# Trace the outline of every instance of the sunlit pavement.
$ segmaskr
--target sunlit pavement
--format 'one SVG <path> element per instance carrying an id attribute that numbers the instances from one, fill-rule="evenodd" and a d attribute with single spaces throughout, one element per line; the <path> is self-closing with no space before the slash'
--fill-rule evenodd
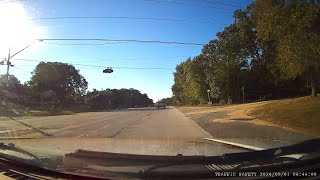
<path id="1" fill-rule="evenodd" d="M 172 107 L 168 107 L 165 109 L 158 109 L 152 107 L 148 108 L 125 109 L 109 112 L 101 112 L 81 113 L 74 115 L 53 116 L 47 117 L 14 118 L 14 117 L 2 119 L 0 121 L 0 138 L 28 138 L 61 137 L 88 137 L 119 138 L 170 138 L 174 139 L 185 138 L 189 138 L 196 139 L 210 137 L 198 124 L 186 117 L 179 111 Z"/>
<path id="2" fill-rule="evenodd" d="M 263 126 L 252 124 L 245 122 L 222 123 L 212 122 L 201 128 L 196 122 L 187 117 L 174 107 L 168 107 L 165 109 L 158 109 L 152 107 L 148 108 L 138 108 L 117 110 L 109 112 L 99 112 L 81 113 L 73 115 L 52 116 L 46 117 L 0 118 L 0 139 L 23 138 L 104 138 L 131 139 L 157 139 L 169 141 L 182 139 L 195 139 L 210 138 L 230 142 L 238 143 L 264 149 L 290 145 L 307 139 L 311 139 L 311 137 L 274 127 Z M 215 144 L 215 146 L 226 145 L 225 143 L 209 142 Z"/>
<path id="3" fill-rule="evenodd" d="M 212 137 L 192 120 L 186 117 L 179 111 L 173 107 L 167 107 L 166 109 L 146 108 L 126 109 L 109 112 L 102 112 L 82 113 L 74 115 L 53 116 L 49 117 L 21 118 L 8 118 L 0 120 L 0 138 L 2 142 L 15 144 L 16 146 L 35 153 L 40 156 L 42 154 L 63 155 L 81 149 L 110 152 L 135 154 L 164 155 L 176 155 L 179 153 L 186 155 L 220 155 L 227 153 L 248 151 L 248 150 L 225 145 L 220 143 L 213 143 L 202 139 Z"/>

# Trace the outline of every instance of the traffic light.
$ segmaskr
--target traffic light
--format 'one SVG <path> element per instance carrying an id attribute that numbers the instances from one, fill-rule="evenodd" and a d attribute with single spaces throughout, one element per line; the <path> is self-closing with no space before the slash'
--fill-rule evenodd
<path id="1" fill-rule="evenodd" d="M 106 68 L 108 69 L 105 69 L 104 68 L 103 73 L 112 73 L 113 71 L 113 69 L 111 68 Z"/>

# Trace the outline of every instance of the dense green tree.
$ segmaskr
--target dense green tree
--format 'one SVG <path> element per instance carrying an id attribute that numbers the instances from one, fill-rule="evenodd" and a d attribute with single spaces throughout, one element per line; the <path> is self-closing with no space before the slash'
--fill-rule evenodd
<path id="1" fill-rule="evenodd" d="M 2 100 L 5 99 L 11 101 L 13 101 L 19 103 L 23 103 L 26 101 L 28 94 L 28 90 L 26 86 L 22 84 L 21 83 L 14 75 L 9 75 L 7 78 L 7 75 L 0 75 L 0 97 Z"/>
<path id="2" fill-rule="evenodd" d="M 320 6 L 319 2 L 315 3 L 314 1 L 300 0 L 293 0 L 271 1 L 257 0 L 254 5 L 254 13 L 257 20 L 256 28 L 257 27 L 258 36 L 263 43 L 273 43 L 276 49 L 276 57 L 277 65 L 280 71 L 281 78 L 286 79 L 295 79 L 302 75 L 310 82 L 312 91 L 312 96 L 317 96 L 317 85 L 319 81 L 320 71 L 320 35 L 317 30 L 317 21 L 319 24 L 319 14 Z"/>
<path id="3" fill-rule="evenodd" d="M 57 95 L 57 97 L 62 105 L 65 106 L 75 97 L 84 94 L 88 84 L 86 80 L 73 65 L 57 62 L 40 62 L 36 67 L 32 74 L 33 74 L 30 81 L 28 83 L 33 94 L 35 96 L 39 95 L 42 91 L 49 90 L 53 90 Z"/>
<path id="4" fill-rule="evenodd" d="M 108 89 L 100 91 L 94 90 L 92 91 L 94 92 L 88 92 L 86 96 L 86 102 L 90 105 L 91 109 L 114 109 L 121 108 L 140 107 L 144 107 L 153 105 L 153 101 L 146 95 L 148 94 L 142 94 L 139 90 L 133 89 L 127 89 L 121 88 L 123 89 Z"/>
<path id="5" fill-rule="evenodd" d="M 205 58 L 201 55 L 192 59 L 190 58 L 186 61 L 178 65 L 176 68 L 177 71 L 174 74 L 174 80 L 175 84 L 172 87 L 173 94 L 175 95 L 173 98 L 174 104 L 196 104 L 203 103 L 207 102 L 207 98 L 206 91 L 208 88 L 206 81 L 206 77 L 204 69 L 206 69 Z"/>
<path id="6" fill-rule="evenodd" d="M 319 86 L 320 68 L 320 37 L 320 10 L 319 1 L 295 0 L 272 0 L 268 1 L 258 0 L 247 6 L 244 10 L 236 10 L 233 15 L 234 22 L 216 34 L 217 38 L 204 45 L 201 53 L 200 58 L 190 58 L 178 65 L 174 74 L 174 84 L 172 87 L 174 104 L 195 104 L 205 102 L 205 90 L 200 87 L 205 87 L 211 90 L 210 94 L 211 98 L 217 102 L 221 100 L 226 100 L 230 97 L 234 102 L 242 102 L 242 94 L 241 89 L 244 87 L 246 99 L 253 100 L 268 98 L 281 98 L 305 95 L 305 93 L 311 84 L 312 95 L 316 95 L 317 86 Z"/>

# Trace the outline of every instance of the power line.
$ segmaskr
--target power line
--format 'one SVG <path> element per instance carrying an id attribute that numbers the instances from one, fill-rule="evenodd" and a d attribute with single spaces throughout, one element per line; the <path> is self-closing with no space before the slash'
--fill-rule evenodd
<path id="1" fill-rule="evenodd" d="M 43 60 L 29 59 L 16 58 L 12 58 L 11 60 L 22 61 L 35 62 L 40 62 L 38 63 L 43 62 L 57 62 L 55 61 L 51 61 Z"/>
<path id="2" fill-rule="evenodd" d="M 27 0 L 8 0 L 6 1 L 0 1 L 0 4 L 13 3 L 14 2 L 25 1 Z"/>
<path id="3" fill-rule="evenodd" d="M 80 62 L 99 62 L 114 61 L 132 61 L 141 60 L 156 59 L 171 59 L 186 58 L 191 57 L 189 56 L 181 56 L 177 57 L 148 57 L 134 58 L 118 59 L 102 59 L 98 60 L 84 61 L 77 61 Z M 171 60 L 165 60 L 168 61 L 173 61 Z"/>
<path id="4" fill-rule="evenodd" d="M 220 5 L 229 6 L 230 7 L 239 8 L 239 6 L 238 6 L 231 4 L 223 2 L 219 1 L 221 2 L 217 1 L 207 0 L 193 0 L 199 2 L 204 2 Z"/>
<path id="5" fill-rule="evenodd" d="M 171 68 L 154 67 L 134 67 L 118 66 L 112 66 L 112 68 L 119 69 L 132 69 L 149 70 L 175 70 Z M 106 68 L 107 66 L 96 65 L 82 64 L 76 63 L 72 63 L 72 65 L 82 66 L 86 67 L 99 68 Z M 15 60 L 36 62 L 50 62 L 54 63 L 54 61 L 45 61 L 44 59 L 44 61 L 32 59 L 13 59 Z"/>
<path id="6" fill-rule="evenodd" d="M 148 59 L 159 59 L 157 58 L 130 58 L 128 59 L 123 59 L 109 60 L 102 60 L 88 61 L 80 61 L 83 62 L 97 62 L 112 61 L 130 61 L 137 60 L 141 60 L 145 59 L 143 60 Z M 183 57 L 179 57 L 182 58 L 186 58 L 190 56 L 181 56 Z M 173 61 L 171 60 L 165 60 L 168 61 Z M 166 58 L 169 59 L 171 58 Z"/>
<path id="7" fill-rule="evenodd" d="M 157 59 L 172 59 L 187 58 L 191 56 L 177 56 L 175 57 L 143 57 L 131 58 L 117 59 L 111 58 L 113 59 L 108 58 L 110 59 L 96 58 L 100 60 L 96 60 L 82 61 L 78 61 L 75 63 L 92 62 L 100 62 L 117 61 L 135 61 L 140 60 Z M 18 60 L 35 62 L 39 62 L 41 61 L 30 59 L 26 59 L 12 58 L 12 60 Z M 168 61 L 173 61 L 171 60 L 165 60 Z"/>
<path id="8" fill-rule="evenodd" d="M 104 45 L 119 44 L 124 44 L 128 42 L 122 42 L 106 43 L 56 43 L 44 42 L 44 43 L 52 45 L 65 45 L 69 46 L 67 45 L 71 46 L 73 45 L 77 46 L 81 46 L 81 45 L 86 46 L 97 45 L 99 46 L 102 45 L 100 46 Z"/>
<path id="9" fill-rule="evenodd" d="M 43 41 L 101 41 L 116 42 L 139 43 L 143 43 L 160 44 L 170 44 L 187 45 L 192 45 L 201 46 L 205 45 L 205 44 L 189 42 L 185 42 L 169 41 L 150 40 L 134 40 L 130 39 L 126 40 L 121 39 L 111 39 L 93 38 L 41 38 L 36 40 Z"/>
<path id="10" fill-rule="evenodd" d="M 148 2 L 164 3 L 173 4 L 182 5 L 195 6 L 209 8 L 219 9 L 228 10 L 232 10 L 234 9 L 230 9 L 214 6 L 206 5 L 195 3 L 191 3 L 179 2 L 173 1 L 157 0 L 142 0 Z"/>
<path id="11" fill-rule="evenodd" d="M 31 75 L 30 74 L 32 73 L 30 72 L 29 72 L 20 68 L 19 68 L 15 66 L 13 66 L 13 68 L 22 72 L 25 74 Z"/>
<path id="12" fill-rule="evenodd" d="M 61 16 L 57 17 L 49 17 L 31 18 L 27 20 L 31 20 L 33 21 L 38 20 L 51 20 L 70 19 L 122 19 L 141 20 L 146 20 L 163 21 L 182 22 L 198 23 L 207 24 L 215 24 L 214 22 L 208 21 L 204 21 L 185 19 L 181 19 L 163 18 L 143 17 L 122 16 Z"/>

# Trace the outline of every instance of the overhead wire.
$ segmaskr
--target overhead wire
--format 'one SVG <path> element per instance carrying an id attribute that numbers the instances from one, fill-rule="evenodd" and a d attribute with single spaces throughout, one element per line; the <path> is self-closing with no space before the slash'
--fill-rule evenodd
<path id="1" fill-rule="evenodd" d="M 14 2 L 25 1 L 27 0 L 8 0 L 6 1 L 0 1 L 0 4 L 13 3 Z"/>
<path id="2" fill-rule="evenodd" d="M 130 69 L 147 70 L 175 70 L 171 68 L 154 67 L 135 67 L 119 66 L 111 66 L 113 68 L 118 69 Z M 111 67 L 109 66 L 96 65 L 84 64 L 74 63 L 70 63 L 70 64 L 78 66 L 88 67 L 97 68 L 106 68 Z M 27 61 L 38 62 L 52 62 L 50 63 L 59 62 L 57 61 L 49 61 L 43 60 L 27 59 L 18 59 L 14 58 L 13 60 Z"/>
<path id="3" fill-rule="evenodd" d="M 22 72 L 25 74 L 31 75 L 30 74 L 32 73 L 30 72 L 29 72 L 20 68 L 19 68 L 15 66 L 13 66 L 13 68 Z"/>
<path id="4" fill-rule="evenodd" d="M 117 59 L 107 59 L 99 58 L 99 60 L 82 61 L 77 61 L 80 62 L 101 62 L 116 61 L 134 61 L 132 60 L 136 61 L 138 60 L 159 59 L 166 59 L 161 61 L 171 61 L 173 60 L 169 60 L 167 59 L 172 59 L 187 58 L 191 56 L 180 56 L 178 57 L 149 57 L 133 58 Z"/>
<path id="5" fill-rule="evenodd" d="M 185 45 L 189 45 L 202 46 L 206 44 L 201 43 L 187 42 L 169 41 L 151 40 L 146 40 L 128 39 L 113 39 L 95 38 L 40 38 L 36 40 L 43 41 L 97 41 L 116 42 L 125 42 L 130 43 L 142 43 L 161 44 L 170 44 Z"/>
<path id="6" fill-rule="evenodd" d="M 88 46 L 95 45 L 93 46 L 97 45 L 100 46 L 107 45 L 122 44 L 128 43 L 126 42 L 121 42 L 107 43 L 109 42 L 105 43 L 54 43 L 48 42 L 44 42 L 42 43 L 53 45 L 64 45 L 69 46 L 67 45 L 72 46 Z"/>
<path id="7" fill-rule="evenodd" d="M 238 8 L 240 7 L 232 4 L 231 4 L 219 1 L 205 0 L 195 0 L 193 1 L 201 2 L 210 3 L 214 4 L 227 6 L 237 8 Z"/>
<path id="8" fill-rule="evenodd" d="M 190 3 L 180 2 L 174 1 L 158 0 L 144 0 L 142 1 L 149 2 L 164 3 L 172 4 L 183 5 L 203 7 L 208 8 L 212 8 L 222 10 L 222 9 L 225 10 L 234 10 L 232 9 L 231 9 L 220 7 L 207 5 L 195 3 Z"/>
<path id="9" fill-rule="evenodd" d="M 95 60 L 78 61 L 74 63 L 92 62 L 100 62 L 117 61 L 135 61 L 140 60 L 157 59 L 166 59 L 161 61 L 173 61 L 171 60 L 166 60 L 169 59 L 177 59 L 184 58 L 188 58 L 191 56 L 176 56 L 174 57 L 145 57 L 129 58 L 120 59 L 110 58 L 95 58 Z M 24 61 L 41 62 L 37 60 L 36 61 L 32 59 L 24 59 L 16 58 L 12 58 L 12 60 L 20 60 Z M 73 63 L 72 61 L 71 63 Z"/>
<path id="10" fill-rule="evenodd" d="M 163 21 L 182 22 L 198 23 L 207 24 L 216 24 L 216 23 L 209 21 L 204 21 L 185 19 L 181 19 L 163 18 L 145 17 L 141 17 L 123 16 L 61 16 L 57 17 L 48 17 L 30 18 L 28 20 L 36 21 L 34 20 L 51 20 L 70 19 L 122 19 L 141 20 L 146 20 Z"/>

